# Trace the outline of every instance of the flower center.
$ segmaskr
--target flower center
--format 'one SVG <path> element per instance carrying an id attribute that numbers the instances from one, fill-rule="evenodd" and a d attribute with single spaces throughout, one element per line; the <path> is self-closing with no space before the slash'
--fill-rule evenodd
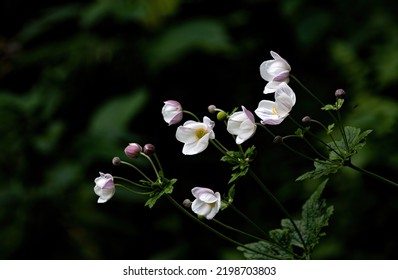
<path id="1" fill-rule="evenodd" d="M 279 115 L 275 107 L 272 107 L 272 111 L 274 115 Z"/>
<path id="2" fill-rule="evenodd" d="M 206 134 L 206 130 L 203 128 L 198 128 L 195 132 L 196 139 L 199 140 Z"/>

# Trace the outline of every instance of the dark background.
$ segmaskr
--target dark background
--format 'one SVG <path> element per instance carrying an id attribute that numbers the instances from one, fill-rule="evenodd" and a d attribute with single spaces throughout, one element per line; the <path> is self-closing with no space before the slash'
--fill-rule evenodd
<path id="1" fill-rule="evenodd" d="M 182 145 L 174 137 L 176 126 L 169 127 L 163 120 L 160 112 L 165 100 L 178 100 L 184 108 L 201 116 L 208 115 L 207 106 L 213 104 L 228 111 L 243 105 L 254 112 L 260 100 L 268 98 L 261 93 L 266 82 L 260 78 L 259 66 L 274 50 L 290 63 L 293 73 L 325 103 L 334 102 L 334 91 L 342 87 L 347 93 L 343 114 L 345 124 L 373 130 L 365 149 L 353 159 L 358 165 L 397 181 L 398 55 L 398 32 L 397 5 L 394 1 L 342 0 L 231 1 L 169 0 L 37 1 L 1 0 L 0 8 L 0 259 L 233 259 L 242 257 L 233 244 L 227 243 L 184 216 L 164 198 L 152 210 L 144 206 L 145 199 L 118 189 L 114 197 L 106 204 L 98 204 L 92 187 L 99 171 L 136 179 L 136 175 L 125 167 L 115 167 L 110 163 L 114 155 L 126 159 L 123 150 L 129 142 L 154 143 L 168 178 L 178 178 L 174 193 L 177 202 L 191 197 L 190 189 L 196 186 L 210 187 L 223 193 L 228 190 L 229 166 L 219 162 L 220 156 L 212 146 L 197 156 L 182 156 Z M 396 259 L 398 247 L 396 227 L 398 189 L 352 171 L 345 169 L 332 177 L 324 192 L 327 203 L 335 206 L 335 212 L 313 257 L 319 259 Z M 295 182 L 295 178 L 312 168 L 312 163 L 272 143 L 272 138 L 259 128 L 256 136 L 243 145 L 256 145 L 259 151 L 253 168 L 293 215 L 298 218 L 301 206 L 319 182 Z M 237 184 L 236 205 L 268 230 L 278 227 L 282 214 L 248 177 Z M 314 100 L 293 81 L 289 84 L 297 94 L 297 102 L 291 115 L 299 122 L 305 114 L 329 124 L 331 121 Z M 238 227 L 251 229 L 231 211 L 225 210 L 217 218 Z M 277 135 L 293 134 L 297 126 L 287 119 L 281 126 L 271 128 Z M 235 148 L 219 121 L 215 126 L 216 137 L 229 147 Z M 290 143 L 302 152 L 307 152 L 305 145 L 296 139 Z M 152 175 L 150 167 L 142 160 L 136 160 L 138 166 Z M 243 243 L 250 240 L 234 236 Z"/>

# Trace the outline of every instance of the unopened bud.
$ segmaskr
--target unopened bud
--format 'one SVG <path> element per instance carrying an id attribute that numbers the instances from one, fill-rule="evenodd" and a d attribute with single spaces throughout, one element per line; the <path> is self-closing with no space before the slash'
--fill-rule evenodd
<path id="1" fill-rule="evenodd" d="M 305 116 L 304 118 L 303 116 L 302 122 L 305 124 L 309 124 L 311 122 L 311 118 L 309 116 Z"/>
<path id="2" fill-rule="evenodd" d="M 335 91 L 335 95 L 336 97 L 341 99 L 344 98 L 345 94 L 346 94 L 344 90 L 342 89 L 338 89 Z"/>
<path id="3" fill-rule="evenodd" d="M 155 151 L 155 146 L 152 144 L 145 144 L 143 148 L 143 153 L 147 155 L 147 156 L 151 156 Z"/>
<path id="4" fill-rule="evenodd" d="M 185 199 L 183 202 L 183 206 L 187 208 L 189 208 L 190 207 L 192 203 L 189 199 Z"/>
<path id="5" fill-rule="evenodd" d="M 130 143 L 125 149 L 124 151 L 126 155 L 130 158 L 138 158 L 141 152 L 142 152 L 142 148 L 139 144 L 135 143 Z"/>
<path id="6" fill-rule="evenodd" d="M 114 157 L 112 160 L 112 164 L 116 166 L 120 165 L 121 161 L 119 157 Z"/>
<path id="7" fill-rule="evenodd" d="M 209 113 L 215 113 L 217 108 L 216 107 L 215 105 L 209 105 L 208 108 Z"/>
<path id="8" fill-rule="evenodd" d="M 275 136 L 273 142 L 277 144 L 279 144 L 283 143 L 283 137 L 281 136 Z"/>
<path id="9" fill-rule="evenodd" d="M 224 121 L 227 117 L 227 113 L 223 112 L 225 111 L 220 111 L 219 113 L 218 111 L 217 118 L 219 121 Z"/>

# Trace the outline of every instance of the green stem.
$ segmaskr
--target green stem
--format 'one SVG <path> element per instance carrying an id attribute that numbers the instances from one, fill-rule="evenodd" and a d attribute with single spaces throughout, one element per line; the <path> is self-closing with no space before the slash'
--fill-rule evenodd
<path id="1" fill-rule="evenodd" d="M 350 162 L 349 161 L 346 165 L 346 166 L 351 168 L 362 173 L 375 178 L 381 181 L 391 185 L 395 187 L 398 187 L 398 183 L 396 183 L 384 177 L 369 171 L 359 167 L 355 165 Z"/>
<path id="2" fill-rule="evenodd" d="M 171 203 L 175 206 L 186 215 L 195 221 L 199 223 L 199 224 L 215 234 L 223 239 L 236 245 L 242 247 L 255 253 L 260 254 L 272 259 L 280 259 L 276 257 L 250 248 L 239 242 L 223 234 L 202 221 L 190 213 L 182 206 L 173 199 L 169 194 L 165 194 L 167 198 L 171 201 Z"/>
<path id="3" fill-rule="evenodd" d="M 152 191 L 148 192 L 139 192 L 131 189 L 121 184 L 116 184 L 114 185 L 122 188 L 132 193 L 140 195 L 147 195 L 151 193 L 152 193 Z"/>
<path id="4" fill-rule="evenodd" d="M 149 178 L 149 177 L 145 175 L 146 174 L 142 172 L 139 168 L 132 164 L 128 162 L 122 161 L 119 162 L 122 164 L 124 164 L 129 166 L 130 167 L 131 167 L 141 174 L 146 180 L 152 183 L 154 182 Z"/>
<path id="5" fill-rule="evenodd" d="M 262 189 L 274 202 L 279 208 L 285 216 L 289 219 L 296 231 L 303 245 L 306 254 L 308 254 L 308 250 L 306 244 L 302 235 L 296 224 L 293 219 L 288 212 L 281 203 L 272 193 L 265 185 L 255 173 L 250 169 L 249 168 L 249 173 Z"/>
<path id="6" fill-rule="evenodd" d="M 145 153 L 141 152 L 141 155 L 145 157 L 150 163 L 155 173 L 157 178 L 160 180 L 161 178 L 159 175 L 159 174 L 156 167 L 153 162 L 151 158 L 147 155 Z"/>
<path id="7" fill-rule="evenodd" d="M 137 187 L 149 189 L 152 189 L 148 186 L 145 186 L 132 181 L 122 177 L 117 176 L 113 176 L 115 180 L 116 179 L 123 180 L 123 181 L 128 182 L 128 183 L 133 185 Z"/>
<path id="8" fill-rule="evenodd" d="M 292 252 L 276 243 L 273 242 L 259 237 L 255 236 L 243 231 L 233 227 L 225 224 L 221 222 L 216 219 L 213 219 L 213 221 L 222 226 L 228 229 L 239 233 L 243 235 L 245 235 L 251 238 L 255 239 L 259 241 L 265 242 L 271 245 L 279 248 L 297 258 L 299 258 L 299 256 L 298 256 Z"/>
<path id="9" fill-rule="evenodd" d="M 184 113 L 191 115 L 193 117 L 194 117 L 195 120 L 199 122 L 200 122 L 200 119 L 193 113 L 189 111 L 183 110 L 183 114 Z"/>
<path id="10" fill-rule="evenodd" d="M 228 203 L 228 208 L 230 208 L 243 218 L 259 231 L 266 236 L 267 236 L 267 233 L 259 226 L 246 215 L 237 208 L 231 203 Z"/>
<path id="11" fill-rule="evenodd" d="M 320 103 L 323 108 L 325 105 L 321 100 L 304 85 L 298 78 L 291 74 L 290 73 L 290 77 L 291 77 L 306 91 L 319 103 Z M 346 137 L 344 128 L 339 120 L 332 114 L 330 110 L 327 110 L 328 113 L 331 117 L 336 124 L 337 122 L 340 131 L 344 140 L 346 146 L 348 152 L 349 150 L 347 139 Z M 339 114 L 338 115 L 339 117 Z"/>

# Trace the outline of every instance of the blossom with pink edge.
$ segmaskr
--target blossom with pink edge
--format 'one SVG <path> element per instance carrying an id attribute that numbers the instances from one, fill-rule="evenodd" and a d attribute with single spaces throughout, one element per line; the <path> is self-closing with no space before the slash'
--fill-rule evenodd
<path id="1" fill-rule="evenodd" d="M 99 171 L 100 177 L 98 177 L 94 180 L 95 184 L 94 191 L 99 197 L 97 202 L 100 203 L 104 203 L 108 201 L 108 200 L 112 198 L 115 192 L 115 186 L 113 176 L 110 174 L 105 174 Z"/>
<path id="2" fill-rule="evenodd" d="M 200 153 L 208 147 L 209 140 L 215 138 L 215 134 L 213 130 L 215 123 L 205 116 L 203 119 L 203 122 L 198 122 L 190 120 L 185 122 L 183 125 L 178 127 L 176 133 L 176 139 L 184 144 L 182 153 L 186 155 L 192 155 Z"/>
<path id="3" fill-rule="evenodd" d="M 271 125 L 277 125 L 281 123 L 289 114 L 296 101 L 296 97 L 294 91 L 283 81 L 278 87 L 275 92 L 275 102 L 268 100 L 262 100 L 259 104 L 258 108 L 255 110 L 255 114 L 262 120 L 261 123 Z"/>
<path id="4" fill-rule="evenodd" d="M 192 202 L 191 207 L 192 211 L 198 215 L 204 217 L 209 220 L 213 219 L 214 217 L 219 211 L 221 207 L 221 197 L 219 192 L 215 192 L 208 188 L 194 187 L 191 192 L 196 199 Z"/>
<path id="5" fill-rule="evenodd" d="M 242 105 L 242 111 L 236 112 L 231 115 L 228 120 L 227 125 L 227 131 L 231 134 L 236 136 L 236 143 L 241 144 L 248 139 L 253 136 L 255 132 L 257 127 L 255 123 L 255 119 L 253 114 Z"/>
<path id="6" fill-rule="evenodd" d="M 183 116 L 183 110 L 181 104 L 177 101 L 173 100 L 169 100 L 164 102 L 164 105 L 162 109 L 162 114 L 165 121 L 166 122 L 170 125 L 172 125 L 178 123 L 182 120 Z"/>
<path id="7" fill-rule="evenodd" d="M 291 69 L 289 63 L 275 52 L 271 51 L 272 60 L 268 60 L 263 62 L 260 66 L 260 74 L 262 78 L 268 82 L 264 90 L 265 94 L 274 92 L 282 82 L 289 83 L 289 76 Z"/>

